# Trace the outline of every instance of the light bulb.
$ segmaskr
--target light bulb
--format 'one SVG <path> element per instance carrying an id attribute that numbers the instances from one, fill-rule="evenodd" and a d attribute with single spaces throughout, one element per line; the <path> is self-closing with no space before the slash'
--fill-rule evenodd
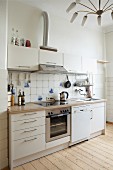
<path id="1" fill-rule="evenodd" d="M 72 17 L 70 21 L 72 24 L 73 22 L 78 15 L 78 14 L 79 13 L 75 12 Z"/>
<path id="2" fill-rule="evenodd" d="M 71 11 L 76 5 L 76 2 L 72 2 L 74 3 L 71 3 L 69 7 L 68 7 L 66 11 L 67 13 Z"/>
<path id="3" fill-rule="evenodd" d="M 101 25 L 101 18 L 100 14 L 97 18 L 98 24 L 100 27 Z"/>
<path id="4" fill-rule="evenodd" d="M 111 13 L 112 21 L 113 19 L 113 10 Z"/>
<path id="5" fill-rule="evenodd" d="M 81 26 L 82 25 L 83 27 L 87 19 L 87 16 L 84 16 L 82 22 Z"/>

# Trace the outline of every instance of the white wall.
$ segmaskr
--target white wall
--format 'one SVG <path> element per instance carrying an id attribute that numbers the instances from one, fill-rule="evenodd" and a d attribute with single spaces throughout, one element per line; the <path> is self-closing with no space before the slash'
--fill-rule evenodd
<path id="1" fill-rule="evenodd" d="M 1 42 L 0 47 L 0 169 L 1 169 L 7 166 L 8 164 L 7 145 L 7 0 L 1 0 L 0 3 L 0 38 Z"/>
<path id="2" fill-rule="evenodd" d="M 106 69 L 107 67 L 106 76 L 106 90 L 107 106 L 107 121 L 113 122 L 113 27 L 109 26 L 111 27 L 106 28 L 105 31 L 106 52 L 106 60 L 110 62 L 110 63 L 107 64 Z"/>
<path id="3" fill-rule="evenodd" d="M 61 52 L 75 54 L 84 57 L 84 58 L 88 57 L 93 58 L 100 59 L 104 58 L 104 35 L 101 31 L 94 30 L 79 26 L 75 24 L 70 24 L 68 18 L 67 20 L 57 16 L 52 15 L 54 14 L 49 14 L 49 22 L 50 20 L 49 29 L 49 42 L 48 46 L 55 47 Z M 32 46 L 38 48 L 41 44 L 42 46 L 43 32 L 43 21 L 41 15 L 41 9 L 36 8 L 17 2 L 11 1 L 9 4 L 9 31 L 8 36 L 9 42 L 10 44 L 11 35 L 11 31 L 12 27 L 19 30 L 20 36 L 20 38 L 23 37 L 26 39 L 30 39 L 32 43 Z M 94 75 L 94 89 L 95 97 L 99 97 L 103 98 L 104 96 L 104 68 L 102 65 L 98 64 L 98 70 L 97 74 Z"/>
<path id="4" fill-rule="evenodd" d="M 42 12 L 38 9 L 34 7 L 31 7 L 22 3 L 16 2 L 13 0 L 11 1 L 9 1 L 8 10 L 8 43 L 10 43 L 11 39 L 12 32 L 12 28 L 19 31 L 19 37 L 24 39 L 27 40 L 27 39 L 31 41 L 31 46 L 37 48 L 38 46 L 38 41 L 37 41 L 40 35 L 39 33 L 38 35 L 38 27 L 40 19 L 41 13 Z"/>

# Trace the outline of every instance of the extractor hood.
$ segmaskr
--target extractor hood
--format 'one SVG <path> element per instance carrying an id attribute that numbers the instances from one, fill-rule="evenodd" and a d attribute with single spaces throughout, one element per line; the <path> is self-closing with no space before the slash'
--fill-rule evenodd
<path id="1" fill-rule="evenodd" d="M 39 47 L 41 48 L 39 49 L 46 50 L 57 52 L 57 49 L 53 47 L 49 47 L 48 45 L 49 31 L 49 17 L 47 12 L 43 11 L 42 14 L 44 22 L 43 36 L 43 45 Z"/>
<path id="2" fill-rule="evenodd" d="M 67 71 L 63 66 L 51 65 L 41 64 L 40 63 L 38 72 L 41 73 L 49 73 L 47 74 L 51 73 L 55 73 L 53 74 L 60 73 L 65 73 L 63 74 L 67 73 Z"/>

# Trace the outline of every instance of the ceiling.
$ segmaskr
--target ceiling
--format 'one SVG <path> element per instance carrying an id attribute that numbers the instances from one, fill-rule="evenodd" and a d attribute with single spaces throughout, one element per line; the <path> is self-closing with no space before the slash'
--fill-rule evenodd
<path id="1" fill-rule="evenodd" d="M 67 7 L 75 0 L 17 0 L 22 2 L 41 9 L 53 14 L 54 15 L 62 17 L 68 19 L 70 22 L 70 19 L 75 11 L 75 9 L 81 9 L 81 8 L 79 5 L 79 7 L 74 9 L 69 13 L 67 15 L 66 11 Z M 102 15 L 102 27 L 105 27 L 113 24 L 113 20 L 111 18 L 111 11 L 107 12 Z M 88 18 L 87 23 L 86 21 L 86 26 L 93 27 L 98 27 L 97 20 L 97 16 L 95 15 L 90 15 Z M 77 17 L 74 23 L 80 24 L 81 26 L 81 22 L 84 15 L 82 12 L 82 14 L 80 13 Z M 88 6 L 92 7 L 90 3 L 89 4 L 88 0 L 81 0 L 85 5 L 88 4 Z M 98 9 L 98 0 L 91 0 L 96 6 Z M 102 6 L 104 6 L 104 4 L 108 1 L 106 0 L 101 0 L 102 2 Z M 109 4 L 113 3 L 113 0 L 109 0 Z M 84 6 L 82 9 L 85 9 Z"/>

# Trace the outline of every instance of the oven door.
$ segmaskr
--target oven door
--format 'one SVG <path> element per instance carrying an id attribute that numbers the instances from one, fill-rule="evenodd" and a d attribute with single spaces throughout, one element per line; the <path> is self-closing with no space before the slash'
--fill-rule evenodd
<path id="1" fill-rule="evenodd" d="M 62 114 L 57 114 L 46 116 L 46 142 L 48 142 L 61 138 L 65 137 L 70 135 L 70 113 L 68 112 L 66 112 Z"/>

